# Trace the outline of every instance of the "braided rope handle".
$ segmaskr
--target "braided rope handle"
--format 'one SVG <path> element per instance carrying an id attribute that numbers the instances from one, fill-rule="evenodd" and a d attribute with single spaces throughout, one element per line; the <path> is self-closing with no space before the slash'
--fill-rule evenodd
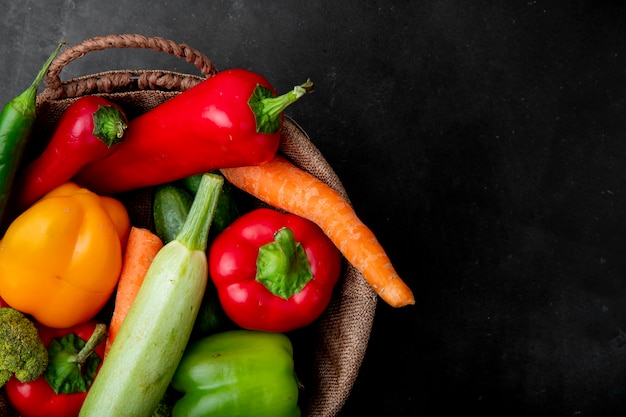
<path id="1" fill-rule="evenodd" d="M 94 92 L 108 93 L 136 82 L 138 90 L 160 88 L 183 91 L 195 85 L 204 79 L 203 77 L 167 71 L 127 70 L 103 72 L 62 82 L 60 76 L 61 70 L 71 62 L 82 57 L 89 52 L 114 48 L 134 48 L 151 49 L 158 52 L 165 52 L 176 57 L 184 58 L 188 62 L 193 64 L 206 78 L 214 75 L 217 71 L 208 57 L 197 50 L 185 44 L 181 44 L 159 37 L 148 37 L 137 34 L 113 34 L 86 39 L 80 43 L 64 49 L 52 62 L 44 79 L 46 88 L 41 95 L 46 99 L 60 99 L 70 97 L 75 97 Z"/>

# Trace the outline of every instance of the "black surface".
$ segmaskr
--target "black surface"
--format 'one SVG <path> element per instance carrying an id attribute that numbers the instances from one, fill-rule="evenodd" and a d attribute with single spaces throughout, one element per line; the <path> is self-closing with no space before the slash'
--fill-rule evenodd
<path id="1" fill-rule="evenodd" d="M 311 76 L 318 89 L 288 111 L 307 130 L 342 179 L 359 214 L 384 244 L 399 273 L 415 290 L 417 306 L 396 310 L 380 303 L 367 356 L 342 416 L 373 415 L 443 415 L 444 411 L 481 412 L 485 415 L 616 416 L 626 412 L 626 113 L 626 29 L 624 7 L 620 1 L 308 1 L 167 1 L 1 1 L 0 101 L 4 102 L 25 88 L 42 62 L 60 39 L 75 43 L 89 37 L 111 33 L 140 33 L 184 42 L 209 54 L 218 68 L 245 67 L 264 73 L 281 92 Z M 63 79 L 109 69 L 152 68 L 194 72 L 188 64 L 153 53 L 96 53 L 72 64 L 61 74 Z"/>

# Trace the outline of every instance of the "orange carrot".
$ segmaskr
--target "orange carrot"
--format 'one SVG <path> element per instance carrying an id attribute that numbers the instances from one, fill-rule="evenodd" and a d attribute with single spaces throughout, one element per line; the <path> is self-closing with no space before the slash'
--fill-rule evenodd
<path id="1" fill-rule="evenodd" d="M 105 356 L 108 352 L 140 288 L 146 274 L 156 254 L 163 246 L 162 240 L 158 236 L 147 229 L 133 226 L 131 227 L 123 259 L 123 263 L 117 288 L 114 309 L 109 329 L 106 343 Z"/>
<path id="2" fill-rule="evenodd" d="M 297 167 L 285 158 L 277 155 L 269 162 L 259 166 L 250 166 L 222 169 L 221 171 L 230 183 L 273 207 L 304 217 L 317 224 L 333 242 L 348 261 L 359 270 L 367 282 L 382 299 L 393 307 L 400 307 L 415 303 L 414 296 L 406 284 L 397 274 L 383 248 L 373 233 L 357 216 L 351 205 L 336 191 L 309 173 Z"/>

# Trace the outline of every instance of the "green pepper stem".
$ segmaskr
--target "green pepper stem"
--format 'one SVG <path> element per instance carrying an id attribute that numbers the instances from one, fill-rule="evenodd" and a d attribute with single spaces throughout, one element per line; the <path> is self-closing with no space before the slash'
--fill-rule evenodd
<path id="1" fill-rule="evenodd" d="M 126 118 L 122 112 L 115 106 L 105 106 L 99 105 L 97 111 L 93 113 L 93 122 L 94 126 L 92 134 L 104 143 L 108 148 L 122 141 L 125 135 L 126 130 L 128 126 Z"/>
<path id="2" fill-rule="evenodd" d="M 34 105 L 38 89 L 53 60 L 61 49 L 63 45 L 67 44 L 67 42 L 60 42 L 54 51 L 48 58 L 30 86 L 20 94 L 11 100 L 11 103 L 18 112 L 24 116 L 34 117 L 35 113 Z"/>
<path id="3" fill-rule="evenodd" d="M 206 172 L 203 176 L 186 220 L 175 239 L 190 250 L 197 250 L 202 251 L 206 250 L 209 230 L 214 217 L 215 211 L 224 181 L 222 176 Z"/>
<path id="4" fill-rule="evenodd" d="M 106 338 L 107 334 L 107 325 L 100 323 L 96 325 L 92 334 L 83 347 L 75 356 L 70 359 L 70 362 L 74 362 L 80 365 L 84 364 L 87 359 L 95 350 L 102 341 Z"/>
<path id="5" fill-rule="evenodd" d="M 262 284 L 273 294 L 282 298 L 287 299 L 301 291 L 304 287 L 313 277 L 305 250 L 296 240 L 292 230 L 286 226 L 275 232 L 274 241 L 260 247 L 257 257 L 257 269 L 256 280 Z"/>

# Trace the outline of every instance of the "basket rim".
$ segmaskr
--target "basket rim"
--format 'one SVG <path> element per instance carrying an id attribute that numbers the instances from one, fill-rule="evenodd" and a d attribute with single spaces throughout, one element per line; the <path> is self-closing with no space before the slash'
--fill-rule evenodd
<path id="1" fill-rule="evenodd" d="M 171 76 L 175 75 L 183 79 L 208 78 L 217 73 L 217 69 L 209 58 L 200 51 L 183 43 L 179 43 L 157 36 L 146 36 L 134 33 L 127 34 L 111 34 L 103 36 L 98 36 L 86 39 L 63 50 L 53 59 L 44 77 L 45 93 L 50 99 L 57 98 L 71 97 L 94 91 L 93 89 L 86 89 L 81 84 L 84 79 L 93 79 L 93 74 L 81 77 L 76 77 L 66 81 L 61 81 L 60 75 L 63 69 L 72 62 L 85 56 L 87 53 L 115 48 L 122 49 L 134 48 L 149 49 L 159 52 L 163 52 L 183 59 L 198 68 L 204 77 L 192 76 L 188 74 L 164 71 L 160 73 L 167 73 Z M 116 82 L 127 78 L 119 75 L 129 75 L 128 70 L 113 70 L 100 73 L 102 76 L 118 74 L 117 78 L 97 84 L 106 87 L 96 91 L 100 92 L 110 92 L 105 88 Z M 160 85 L 154 77 L 150 85 Z M 189 88 L 188 85 L 182 88 Z M 184 85 L 186 81 L 181 81 Z"/>

